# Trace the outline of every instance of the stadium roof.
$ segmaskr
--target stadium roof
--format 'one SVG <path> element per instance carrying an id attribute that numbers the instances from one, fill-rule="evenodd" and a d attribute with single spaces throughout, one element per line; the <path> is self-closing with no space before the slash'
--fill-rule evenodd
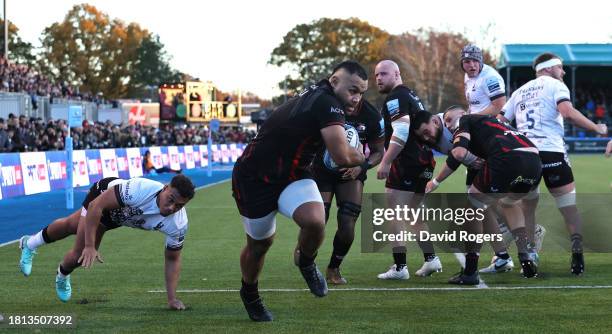
<path id="1" fill-rule="evenodd" d="M 563 59 L 564 65 L 589 66 L 612 66 L 612 44 L 507 44 L 502 46 L 502 50 L 500 59 L 497 65 L 498 70 L 506 67 L 527 66 L 531 66 L 534 58 L 539 54 L 545 52 L 551 52 L 557 54 Z"/>

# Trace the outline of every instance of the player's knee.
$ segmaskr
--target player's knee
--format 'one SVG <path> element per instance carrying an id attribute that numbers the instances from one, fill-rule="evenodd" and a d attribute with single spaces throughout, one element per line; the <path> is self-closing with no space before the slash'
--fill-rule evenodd
<path id="1" fill-rule="evenodd" d="M 319 205 L 302 206 L 296 210 L 293 216 L 294 219 L 299 226 L 303 228 L 319 228 L 324 229 L 325 225 L 325 210 L 319 203 L 315 203 Z"/>
<path id="2" fill-rule="evenodd" d="M 252 239 L 247 243 L 247 247 L 248 251 L 252 256 L 259 257 L 263 256 L 268 250 L 271 246 L 273 242 L 273 238 L 268 238 L 259 240 Z"/>
<path id="3" fill-rule="evenodd" d="M 361 212 L 361 205 L 351 202 L 345 201 L 343 201 L 338 203 L 338 213 L 339 217 L 343 216 L 348 218 L 354 221 L 356 221 L 359 216 Z"/>

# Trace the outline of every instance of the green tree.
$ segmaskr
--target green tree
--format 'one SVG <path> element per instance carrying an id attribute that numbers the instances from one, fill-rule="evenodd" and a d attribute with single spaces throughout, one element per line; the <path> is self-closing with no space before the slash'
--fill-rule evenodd
<path id="1" fill-rule="evenodd" d="M 149 92 L 147 92 L 147 87 L 156 87 L 160 84 L 177 82 L 181 81 L 181 73 L 173 69 L 169 63 L 170 59 L 158 35 L 149 35 L 144 38 L 137 50 L 137 56 L 130 88 L 130 96 L 134 97 L 143 96 L 149 96 Z"/>
<path id="2" fill-rule="evenodd" d="M 79 87 L 81 91 L 95 93 L 102 93 L 105 97 L 112 98 L 126 97 L 129 91 L 129 87 L 137 58 L 137 51 L 143 39 L 150 33 L 135 23 L 125 24 L 122 20 L 112 19 L 106 14 L 87 4 L 73 6 L 62 22 L 57 22 L 46 28 L 42 35 L 41 65 L 43 72 L 55 80 Z"/>
<path id="3" fill-rule="evenodd" d="M 33 53 L 33 48 L 31 44 L 22 40 L 18 34 L 19 30 L 17 26 L 15 25 L 9 20 L 8 25 L 8 30 L 9 50 L 8 57 L 10 61 L 31 66 L 35 65 L 35 56 Z M 1 33 L 0 38 L 0 47 L 2 50 L 0 53 L 4 54 L 4 20 L 0 20 Z"/>
<path id="4" fill-rule="evenodd" d="M 307 24 L 300 24 L 296 26 L 284 36 L 283 42 L 272 51 L 269 63 L 278 66 L 288 66 L 294 73 L 285 81 L 279 83 L 279 87 L 284 90 L 285 86 L 289 92 L 295 92 L 301 90 L 305 84 L 315 82 L 328 76 L 331 69 L 334 65 L 344 60 L 351 59 L 360 63 L 373 73 L 373 64 L 381 59 L 383 47 L 387 42 L 390 35 L 385 31 L 357 18 L 341 19 L 322 18 Z M 373 79 L 369 84 L 374 85 Z"/>

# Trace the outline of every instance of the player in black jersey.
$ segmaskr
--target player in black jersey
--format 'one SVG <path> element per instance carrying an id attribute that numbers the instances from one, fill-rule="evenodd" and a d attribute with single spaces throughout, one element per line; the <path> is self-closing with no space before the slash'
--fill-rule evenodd
<path id="1" fill-rule="evenodd" d="M 342 167 L 360 166 L 365 160 L 362 151 L 350 147 L 347 143 L 344 129 L 345 119 L 345 109 L 356 107 L 367 87 L 367 73 L 357 62 L 345 61 L 335 67 L 330 78 L 319 82 L 277 108 L 262 126 L 256 137 L 252 140 L 234 166 L 232 178 L 233 195 L 243 220 L 247 241 L 240 258 L 242 277 L 241 297 L 250 318 L 255 321 L 272 321 L 272 315 L 266 308 L 259 296 L 257 284 L 267 251 L 271 245 L 275 234 L 275 214 L 279 212 L 295 221 L 300 228 L 296 254 L 296 262 L 312 293 L 320 297 L 325 296 L 328 291 L 325 279 L 316 266 L 314 260 L 324 237 L 325 211 L 321 196 L 309 170 L 316 153 L 326 147 L 335 163 Z"/>
<path id="2" fill-rule="evenodd" d="M 473 183 L 467 192 L 471 203 L 478 208 L 499 204 L 515 238 L 524 277 L 533 277 L 537 275 L 537 267 L 528 254 L 528 240 L 523 212 L 518 204 L 523 197 L 538 186 L 541 174 L 541 164 L 537 149 L 527 137 L 493 117 L 484 115 L 466 115 L 463 109 L 450 109 L 444 115 L 444 121 L 449 130 L 454 132 L 454 145 L 441 172 L 427 184 L 427 192 L 435 190 L 439 184 L 456 170 L 460 163 L 470 164 L 480 158 L 485 160 L 484 165 L 479 169 Z M 464 271 L 448 280 L 453 284 L 478 285 L 479 281 L 477 268 L 480 244 L 468 242 L 466 246 L 466 265 Z M 482 234 L 482 223 L 473 223 L 466 226 L 474 234 Z"/>
<path id="3" fill-rule="evenodd" d="M 398 65 L 394 61 L 384 60 L 377 64 L 375 71 L 376 79 L 379 92 L 387 95 L 381 112 L 385 123 L 385 146 L 387 150 L 377 170 L 377 179 L 386 179 L 387 206 L 392 207 L 400 206 L 418 207 L 422 200 L 426 184 L 433 176 L 435 162 L 431 149 L 410 132 L 410 120 L 416 113 L 425 111 L 424 105 L 416 94 L 402 83 Z M 395 264 L 386 272 L 377 276 L 381 279 L 409 279 L 409 274 L 406 264 L 406 247 L 404 243 L 398 242 L 393 244 L 393 255 Z M 441 262 L 435 254 L 432 241 L 419 241 L 419 245 L 423 253 L 425 261 L 422 267 L 415 272 L 419 276 L 428 276 L 434 272 L 442 270 Z M 417 235 L 421 235 L 419 231 L 428 229 L 425 224 L 417 223 L 411 227 Z M 402 229 L 401 222 L 394 222 L 393 226 Z"/>
<path id="4" fill-rule="evenodd" d="M 327 282 L 333 284 L 347 284 L 346 280 L 340 273 L 339 267 L 354 241 L 354 232 L 356 220 L 360 216 L 364 183 L 367 176 L 367 170 L 379 164 L 384 152 L 384 125 L 379 111 L 366 100 L 362 99 L 357 108 L 346 108 L 346 125 L 351 126 L 356 129 L 359 135 L 359 140 L 363 146 L 367 145 L 370 152 L 369 157 L 359 166 L 335 170 L 330 169 L 324 165 L 322 153 L 318 154 L 313 163 L 313 173 L 325 206 L 326 222 L 329 218 L 329 212 L 334 195 L 336 196 L 337 214 L 337 221 L 338 227 L 333 242 L 333 250 L 326 274 Z"/>

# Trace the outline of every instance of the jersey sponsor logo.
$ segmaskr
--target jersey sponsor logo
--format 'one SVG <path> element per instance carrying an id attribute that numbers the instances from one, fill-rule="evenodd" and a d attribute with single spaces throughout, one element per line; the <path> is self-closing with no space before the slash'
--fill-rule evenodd
<path id="1" fill-rule="evenodd" d="M 387 102 L 386 103 L 387 109 L 389 113 L 390 116 L 394 116 L 399 113 L 399 101 L 398 99 L 394 99 Z"/>
<path id="2" fill-rule="evenodd" d="M 332 113 L 336 113 L 342 115 L 344 115 L 344 112 L 342 108 L 331 106 L 330 108 L 330 112 Z"/>
<path id="3" fill-rule="evenodd" d="M 491 93 L 502 90 L 501 89 L 501 87 L 499 81 L 495 78 L 488 78 L 486 82 L 487 87 L 490 93 Z"/>
<path id="4" fill-rule="evenodd" d="M 131 183 L 131 181 L 127 181 L 124 186 L 125 188 L 123 192 L 121 193 L 122 201 L 125 203 L 132 200 L 133 198 L 133 196 L 130 189 Z"/>
<path id="5" fill-rule="evenodd" d="M 470 105 L 479 105 L 480 103 L 480 101 L 476 100 L 471 100 L 469 101 Z"/>

